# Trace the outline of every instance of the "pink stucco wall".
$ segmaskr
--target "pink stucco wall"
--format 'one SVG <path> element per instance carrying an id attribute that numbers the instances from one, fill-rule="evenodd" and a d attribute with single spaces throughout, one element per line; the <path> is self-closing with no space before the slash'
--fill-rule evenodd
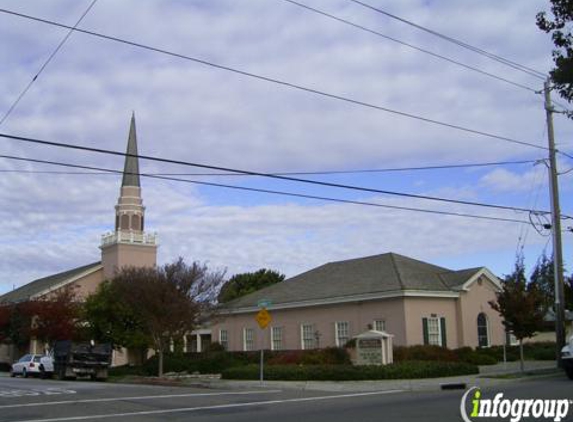
<path id="1" fill-rule="evenodd" d="M 212 340 L 218 342 L 221 328 L 228 331 L 229 350 L 243 350 L 243 328 L 255 328 L 255 349 L 258 350 L 263 344 L 265 349 L 270 349 L 270 327 L 275 326 L 283 327 L 283 335 L 284 349 L 291 350 L 301 348 L 301 324 L 314 324 L 316 329 L 320 333 L 319 342 L 319 347 L 335 346 L 335 323 L 345 321 L 349 322 L 350 337 L 360 334 L 368 329 L 368 324 L 372 324 L 374 320 L 386 320 L 387 331 L 395 335 L 394 342 L 402 345 L 405 341 L 404 312 L 402 299 L 389 299 L 382 301 L 368 301 L 355 303 L 277 310 L 269 309 L 272 321 L 267 329 L 263 331 L 259 328 L 255 318 L 256 312 L 235 315 L 227 317 L 220 317 L 212 326 Z"/>
<path id="2" fill-rule="evenodd" d="M 481 277 L 481 281 L 476 281 L 472 283 L 468 292 L 463 292 L 460 297 L 459 301 L 460 315 L 460 327 L 462 333 L 460 343 L 467 346 L 474 347 L 478 346 L 477 320 L 478 314 L 482 312 L 486 314 L 488 322 L 490 345 L 502 345 L 505 341 L 505 331 L 502 322 L 502 318 L 496 311 L 492 309 L 488 302 L 497 300 L 495 293 L 496 289 L 495 285 L 485 277 Z"/>
<path id="3" fill-rule="evenodd" d="M 228 334 L 228 350 L 243 350 L 243 328 L 251 328 L 255 329 L 255 351 L 262 347 L 268 350 L 271 346 L 270 326 L 283 326 L 283 348 L 288 350 L 301 349 L 301 324 L 314 324 L 316 329 L 320 334 L 319 347 L 335 346 L 335 322 L 349 321 L 350 338 L 367 330 L 374 320 L 385 320 L 387 332 L 394 335 L 394 345 L 415 345 L 424 343 L 422 319 L 432 317 L 445 318 L 447 347 L 456 348 L 467 346 L 478 347 L 477 317 L 480 312 L 486 313 L 488 321 L 490 345 L 504 344 L 505 338 L 504 331 L 500 316 L 491 308 L 488 302 L 495 299 L 495 285 L 485 277 L 481 281 L 472 283 L 468 291 L 460 291 L 458 297 L 433 297 L 429 295 L 416 297 L 412 296 L 337 304 L 301 307 L 294 309 L 269 309 L 273 321 L 266 330 L 261 330 L 255 319 L 256 311 L 219 317 L 212 325 L 212 341 L 220 341 L 220 330 L 226 330 Z"/>
<path id="4" fill-rule="evenodd" d="M 406 345 L 410 345 L 423 344 L 423 318 L 437 317 L 440 318 L 444 317 L 446 322 L 446 347 L 453 348 L 458 347 L 457 319 L 456 303 L 457 299 L 453 298 L 430 298 L 408 297 L 405 301 L 406 333 Z"/>
<path id="5" fill-rule="evenodd" d="M 156 245 L 146 245 L 130 244 L 116 243 L 102 248 L 102 263 L 104 268 L 103 275 L 106 279 L 111 279 L 117 271 L 126 266 L 145 267 L 152 267 L 156 265 L 157 249 Z"/>

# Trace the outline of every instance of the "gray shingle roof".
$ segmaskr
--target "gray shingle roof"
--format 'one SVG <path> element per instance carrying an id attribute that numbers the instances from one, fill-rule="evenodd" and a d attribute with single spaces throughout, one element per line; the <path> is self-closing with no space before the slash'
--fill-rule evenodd
<path id="1" fill-rule="evenodd" d="M 0 297 L 0 303 L 19 302 L 27 300 L 36 295 L 48 291 L 52 288 L 89 270 L 101 266 L 101 262 L 100 261 L 79 267 L 63 272 L 35 280 L 1 296 Z"/>
<path id="2" fill-rule="evenodd" d="M 482 268 L 477 268 L 455 271 L 393 253 L 378 255 L 328 263 L 274 285 L 229 302 L 225 307 L 230 309 L 256 306 L 258 301 L 262 299 L 270 299 L 273 305 L 327 299 L 342 298 L 361 295 L 410 290 L 451 292 L 457 287 L 462 285 Z"/>

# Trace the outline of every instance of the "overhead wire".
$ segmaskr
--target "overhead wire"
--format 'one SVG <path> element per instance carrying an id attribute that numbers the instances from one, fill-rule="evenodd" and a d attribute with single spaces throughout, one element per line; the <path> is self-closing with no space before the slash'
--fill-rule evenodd
<path id="1" fill-rule="evenodd" d="M 334 20 L 380 37 L 417 51 L 431 56 L 438 59 L 446 61 L 450 63 L 500 81 L 529 91 L 534 93 L 538 93 L 538 90 L 531 87 L 511 80 L 464 63 L 415 45 L 401 40 L 340 17 L 308 5 L 292 0 L 282 0 L 288 3 Z"/>
<path id="2" fill-rule="evenodd" d="M 376 12 L 384 15 L 390 18 L 401 22 L 425 32 L 469 50 L 498 62 L 514 69 L 528 74 L 539 79 L 545 80 L 548 75 L 542 72 L 495 54 L 482 49 L 455 38 L 441 33 L 389 12 L 359 0 L 349 0 L 349 1 Z"/>
<path id="3" fill-rule="evenodd" d="M 499 217 L 449 211 L 433 210 L 425 208 L 410 207 L 347 199 L 337 198 L 293 192 L 240 186 L 171 177 L 154 175 L 140 172 L 138 173 L 92 166 L 88 166 L 75 164 L 7 155 L 0 155 L 0 158 L 44 164 L 61 166 L 66 167 L 108 172 L 116 174 L 137 174 L 143 177 L 162 180 L 180 182 L 213 187 L 218 187 L 237 190 L 278 195 L 292 197 L 338 203 L 367 206 L 397 210 L 417 212 L 447 216 L 459 217 L 502 222 L 506 222 L 524 224 L 530 224 L 525 220 L 521 220 L 514 218 Z"/>
<path id="4" fill-rule="evenodd" d="M 70 37 L 71 35 L 77 27 L 94 6 L 98 0 L 93 0 L 76 22 L 72 28 L 71 26 L 68 32 L 44 62 L 40 68 L 11 105 L 0 120 L 0 126 L 4 123 L 30 89 L 34 83 L 46 68 Z"/>
<path id="5" fill-rule="evenodd" d="M 127 153 L 105 149 L 45 140 L 34 138 L 18 136 L 0 133 L 0 138 L 10 139 L 16 141 L 76 150 L 87 151 L 102 154 L 113 155 L 125 157 L 133 157 L 145 160 L 213 170 L 245 174 L 286 181 L 302 183 L 371 193 L 375 193 L 410 198 L 452 203 L 460 205 L 466 205 L 508 210 L 518 212 L 531 212 L 532 210 L 520 207 L 490 204 L 461 200 L 393 191 L 336 183 L 287 176 L 283 176 L 266 173 L 205 164 L 145 155 L 135 155 Z M 533 210 L 545 214 L 550 213 L 547 211 Z"/>
<path id="6" fill-rule="evenodd" d="M 408 118 L 439 126 L 445 127 L 459 131 L 498 140 L 543 150 L 547 150 L 547 147 L 516 139 L 462 126 L 454 123 L 450 123 L 394 109 L 386 106 L 382 106 L 340 95 L 327 92 L 267 76 L 262 75 L 191 56 L 136 42 L 80 28 L 75 28 L 74 31 L 99 38 L 120 43 L 142 49 L 190 61 L 207 66 L 285 87 L 352 104 Z M 17 12 L 2 8 L 0 8 L 0 13 L 7 14 L 29 20 L 67 29 L 73 28 L 61 23 Z"/>
<path id="7" fill-rule="evenodd" d="M 494 162 L 474 163 L 409 167 L 399 167 L 387 168 L 365 169 L 343 170 L 307 171 L 275 172 L 267 172 L 270 174 L 282 176 L 297 175 L 336 175 L 359 174 L 386 173 L 412 171 L 421 171 L 451 169 L 480 168 L 482 167 L 505 166 L 531 164 L 538 163 L 540 159 L 534 160 L 523 160 Z M 107 172 L 100 173 L 92 172 L 74 172 L 52 171 L 13 169 L 0 169 L 0 173 L 17 173 L 40 174 L 57 174 L 80 175 L 93 175 L 110 174 Z M 241 174 L 225 172 L 209 173 L 165 173 L 153 173 L 154 175 L 169 176 L 204 176 L 208 177 L 215 176 L 230 176 L 234 177 L 247 176 L 252 176 L 248 174 Z"/>

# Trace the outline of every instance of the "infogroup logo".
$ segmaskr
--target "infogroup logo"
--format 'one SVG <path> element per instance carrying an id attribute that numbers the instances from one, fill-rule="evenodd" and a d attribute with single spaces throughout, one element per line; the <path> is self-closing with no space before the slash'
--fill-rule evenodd
<path id="1" fill-rule="evenodd" d="M 465 422 L 474 422 L 480 418 L 493 418 L 508 419 L 512 422 L 519 422 L 523 418 L 532 418 L 551 420 L 555 422 L 560 422 L 568 413 L 573 400 L 565 399 L 505 399 L 503 393 L 497 393 L 493 399 L 488 399 L 482 398 L 481 390 L 477 387 L 473 387 L 465 392 L 461 400 L 460 411 L 462 418 Z M 471 412 L 468 416 L 466 409 L 467 407 L 466 403 L 472 392 L 471 403 Z"/>

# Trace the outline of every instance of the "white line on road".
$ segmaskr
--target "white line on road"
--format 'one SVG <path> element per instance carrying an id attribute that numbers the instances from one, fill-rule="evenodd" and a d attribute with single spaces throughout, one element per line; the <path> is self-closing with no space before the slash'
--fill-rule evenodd
<path id="1" fill-rule="evenodd" d="M 0 409 L 14 408 L 48 406 L 84 403 L 90 403 L 109 402 L 129 400 L 147 400 L 167 398 L 199 397 L 212 396 L 237 395 L 260 394 L 264 394 L 279 393 L 283 391 L 279 390 L 266 390 L 264 391 L 253 391 L 231 392 L 205 393 L 196 393 L 180 394 L 164 395 L 142 396 L 122 397 L 91 399 L 45 402 L 38 402 L 7 405 L 0 405 Z"/>
<path id="2" fill-rule="evenodd" d="M 190 412 L 205 410 L 227 409 L 231 408 L 250 407 L 264 405 L 303 402 L 321 401 L 370 396 L 397 393 L 405 391 L 403 390 L 388 390 L 382 391 L 337 395 L 289 399 L 263 401 L 204 406 L 184 408 L 166 409 L 146 411 L 121 413 L 92 415 L 68 417 L 45 419 L 28 420 L 14 421 L 17 422 L 53 422 L 76 421 L 104 419 L 136 416 L 155 415 Z"/>

